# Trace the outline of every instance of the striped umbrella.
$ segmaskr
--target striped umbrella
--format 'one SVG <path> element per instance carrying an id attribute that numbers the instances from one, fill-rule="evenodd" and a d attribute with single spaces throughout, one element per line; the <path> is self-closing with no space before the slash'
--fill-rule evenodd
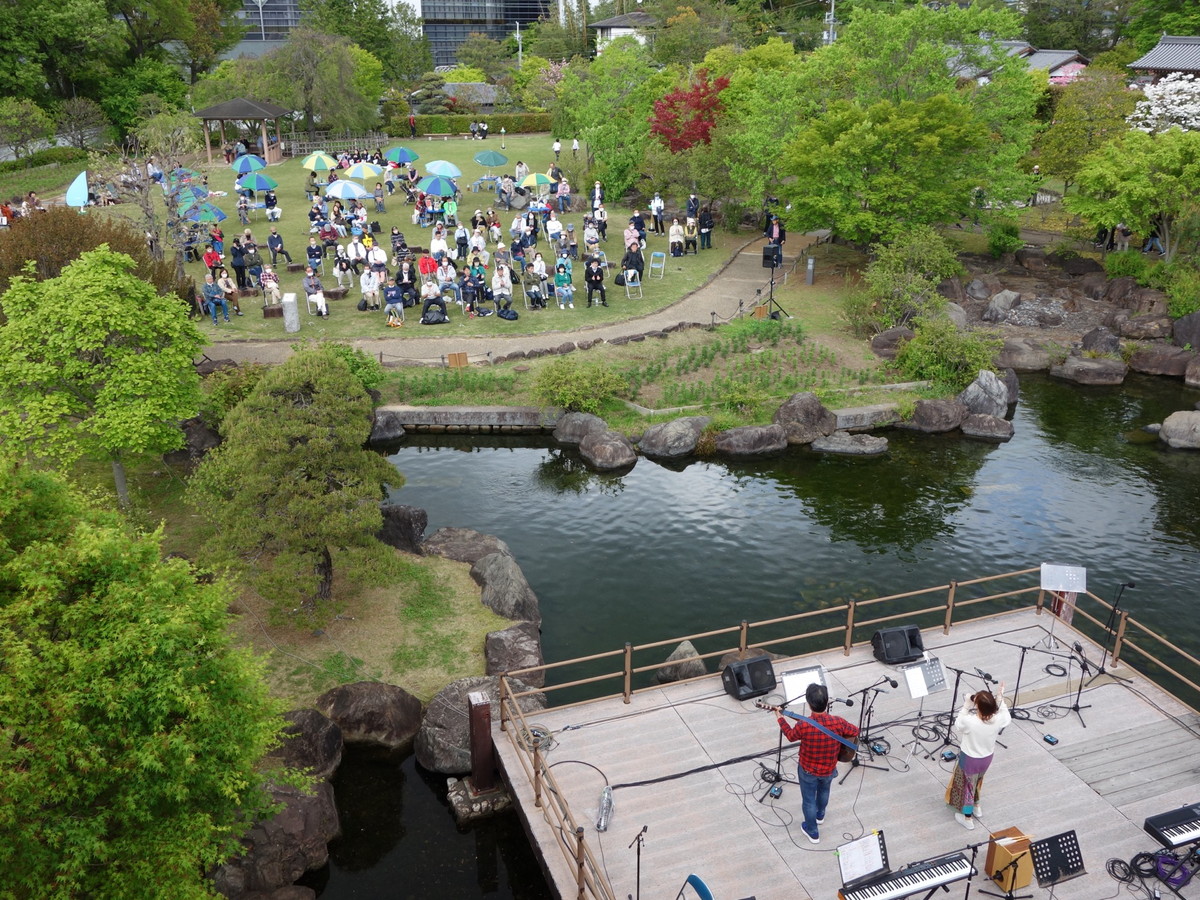
<path id="1" fill-rule="evenodd" d="M 227 218 L 226 214 L 217 207 L 210 203 L 204 203 L 184 213 L 184 218 L 197 222 L 207 222 L 218 223 Z"/>
<path id="2" fill-rule="evenodd" d="M 246 154 L 239 157 L 231 164 L 231 168 L 236 172 L 240 174 L 245 174 L 266 168 L 267 164 L 263 158 L 252 154 Z"/>
<path id="3" fill-rule="evenodd" d="M 520 186 L 525 187 L 535 187 L 557 183 L 557 180 L 543 173 L 537 172 L 528 175 L 520 182 Z"/>
<path id="4" fill-rule="evenodd" d="M 351 181 L 345 180 L 339 180 L 328 186 L 325 192 L 326 197 L 344 200 L 361 199 L 368 197 L 371 194 L 361 186 Z"/>
<path id="5" fill-rule="evenodd" d="M 319 151 L 310 154 L 304 158 L 301 163 L 302 167 L 314 171 L 328 171 L 337 168 L 337 160 L 325 153 Z"/>
<path id="6" fill-rule="evenodd" d="M 461 177 L 462 173 L 460 169 L 452 163 L 444 160 L 435 160 L 427 164 L 425 168 L 430 174 L 450 178 L 454 178 Z"/>
<path id="7" fill-rule="evenodd" d="M 377 177 L 382 174 L 383 170 L 380 166 L 367 162 L 359 162 L 349 167 L 345 172 L 345 176 L 354 179 L 365 179 L 371 177 Z"/>
<path id="8" fill-rule="evenodd" d="M 420 159 L 419 155 L 405 147 L 401 146 L 389 149 L 385 155 L 385 159 L 398 165 L 402 165 L 410 163 Z"/>
<path id="9" fill-rule="evenodd" d="M 457 192 L 457 188 L 453 181 L 446 177 L 435 175 L 430 175 L 422 178 L 417 182 L 417 188 L 427 194 L 444 197 L 454 196 Z"/>
<path id="10" fill-rule="evenodd" d="M 255 171 L 244 176 L 241 180 L 241 184 L 243 188 L 256 191 L 273 189 L 278 187 L 278 182 L 272 178 Z"/>

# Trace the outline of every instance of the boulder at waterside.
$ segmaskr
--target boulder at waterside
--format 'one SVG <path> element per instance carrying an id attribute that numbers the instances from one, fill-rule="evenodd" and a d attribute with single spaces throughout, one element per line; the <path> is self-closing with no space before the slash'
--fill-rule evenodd
<path id="1" fill-rule="evenodd" d="M 1200 449 L 1200 411 L 1187 410 L 1175 412 L 1166 418 L 1159 432 L 1159 438 L 1169 446 L 1176 449 Z"/>
<path id="2" fill-rule="evenodd" d="M 942 399 L 921 399 L 916 402 L 912 418 L 902 423 L 901 427 L 928 433 L 943 433 L 957 429 L 969 412 L 966 406 L 958 400 Z"/>
<path id="3" fill-rule="evenodd" d="M 558 420 L 553 433 L 554 440 L 562 444 L 578 444 L 589 434 L 606 431 L 608 426 L 603 419 L 592 414 L 579 412 L 568 412 Z"/>
<path id="4" fill-rule="evenodd" d="M 284 808 L 268 820 L 255 824 L 243 840 L 247 852 L 217 868 L 211 877 L 216 890 L 232 900 L 240 900 L 252 891 L 270 892 L 292 884 L 307 871 L 322 867 L 328 860 L 328 843 L 340 835 L 340 826 L 332 788 L 326 780 L 314 783 L 311 794 L 289 787 L 276 787 L 271 790 L 273 800 Z"/>
<path id="5" fill-rule="evenodd" d="M 453 682 L 439 692 L 430 703 L 415 743 L 417 761 L 426 769 L 444 774 L 459 775 L 469 772 L 471 768 L 469 738 L 468 693 L 480 691 L 486 692 L 491 700 L 491 714 L 493 723 L 499 722 L 499 678 L 494 676 L 474 676 Z M 544 694 L 536 694 L 519 699 L 518 704 L 526 715 L 542 710 L 546 705 Z M 530 685 L 516 679 L 508 679 L 514 693 L 521 693 L 531 689 Z"/>
<path id="6" fill-rule="evenodd" d="M 1011 439 L 1014 433 L 1014 427 L 1011 422 L 1001 417 L 984 414 L 972 414 L 965 417 L 960 427 L 963 434 L 969 437 L 985 440 L 1000 442 L 1005 442 Z"/>
<path id="7" fill-rule="evenodd" d="M 308 708 L 289 711 L 284 717 L 287 722 L 283 729 L 284 741 L 270 755 L 289 767 L 310 769 L 315 777 L 324 778 L 332 775 L 340 764 L 343 748 L 343 739 L 340 727 L 316 709 Z"/>
<path id="8" fill-rule="evenodd" d="M 699 658 L 699 653 L 691 642 L 685 640 L 668 656 L 666 661 L 674 664 L 656 670 L 656 677 L 658 682 L 663 684 L 705 675 L 707 671 L 703 660 Z"/>
<path id="9" fill-rule="evenodd" d="M 579 454 L 591 468 L 601 471 L 614 471 L 628 469 L 636 464 L 637 454 L 632 444 L 626 436 L 616 431 L 606 430 L 587 434 L 579 443 Z"/>
<path id="10" fill-rule="evenodd" d="M 1103 358 L 1094 359 L 1071 356 L 1066 359 L 1062 365 L 1052 366 L 1050 370 L 1050 376 L 1086 385 L 1121 385 L 1127 373 L 1127 367 L 1122 361 Z"/>
<path id="11" fill-rule="evenodd" d="M 1142 315 L 1122 321 L 1119 325 L 1120 334 L 1124 337 L 1136 340 L 1158 340 L 1171 338 L 1173 325 L 1169 316 L 1163 315 Z"/>
<path id="12" fill-rule="evenodd" d="M 416 554 L 422 554 L 422 543 L 428 523 L 428 515 L 426 511 L 417 507 L 398 504 L 381 504 L 381 511 L 383 519 L 382 525 L 376 536 L 383 543 L 405 552 Z"/>
<path id="13" fill-rule="evenodd" d="M 702 433 L 711 423 L 711 418 L 706 416 L 700 417 L 686 417 L 650 426 L 645 432 L 638 443 L 639 450 L 648 457 L 670 459 L 695 455 L 696 446 Z"/>
<path id="14" fill-rule="evenodd" d="M 735 457 L 754 457 L 780 453 L 789 445 L 785 429 L 779 425 L 769 426 L 748 426 L 733 428 L 718 435 L 716 441 L 716 450 L 719 454 Z"/>
<path id="15" fill-rule="evenodd" d="M 373 746 L 393 750 L 402 750 L 410 746 L 421 724 L 421 702 L 399 686 L 378 682 L 359 682 L 336 687 L 319 696 L 315 705 L 322 713 L 339 726 L 345 743 Z"/>
<path id="16" fill-rule="evenodd" d="M 483 557 L 493 553 L 503 553 L 511 556 L 511 552 L 507 544 L 499 538 L 466 528 L 446 527 L 439 529 L 422 543 L 422 551 L 428 555 L 434 555 L 461 562 L 465 562 L 473 564 Z"/>
<path id="17" fill-rule="evenodd" d="M 794 394 L 780 406 L 773 416 L 773 423 L 783 427 L 788 444 L 795 445 L 811 444 L 814 439 L 832 434 L 837 429 L 837 417 L 820 402 L 816 395 L 810 392 Z"/>
<path id="18" fill-rule="evenodd" d="M 522 622 L 505 629 L 488 633 L 485 642 L 486 673 L 491 676 L 542 665 L 544 661 L 538 626 L 530 622 Z M 519 676 L 523 681 L 535 687 L 542 687 L 545 682 L 545 673 L 540 671 Z"/>
<path id="19" fill-rule="evenodd" d="M 1128 363 L 1130 370 L 1144 374 L 1174 377 L 1181 378 L 1185 376 L 1188 365 L 1196 358 L 1197 354 L 1190 350 L 1163 344 L 1157 344 L 1138 348 L 1130 358 Z"/>
<path id="20" fill-rule="evenodd" d="M 888 448 L 888 442 L 886 438 L 864 433 L 853 434 L 842 431 L 838 431 L 828 436 L 818 438 L 812 442 L 811 449 L 816 452 L 855 456 L 871 456 L 880 455 L 886 452 Z"/>
<path id="21" fill-rule="evenodd" d="M 1184 373 L 1184 383 L 1190 387 L 1200 387 L 1200 355 L 1190 361 Z"/>
<path id="22" fill-rule="evenodd" d="M 1020 303 L 1020 296 L 1016 291 L 1004 290 L 994 294 L 981 317 L 984 322 L 995 323 L 1005 321 L 1010 311 Z"/>
<path id="23" fill-rule="evenodd" d="M 1009 403 L 1009 391 L 1004 381 L 991 370 L 981 370 L 974 381 L 958 395 L 958 400 L 972 413 L 1000 417 L 1006 414 Z"/>
<path id="24" fill-rule="evenodd" d="M 1103 355 L 1120 356 L 1120 338 L 1107 327 L 1099 326 L 1083 335 L 1081 347 L 1084 351 Z"/>
<path id="25" fill-rule="evenodd" d="M 1200 351 L 1200 312 L 1193 312 L 1174 321 L 1173 326 L 1173 342 L 1180 347 L 1185 347 Z"/>
<path id="26" fill-rule="evenodd" d="M 493 553 L 481 558 L 472 566 L 471 577 L 482 587 L 481 603 L 499 615 L 509 619 L 539 623 L 541 619 L 539 601 L 514 558 L 509 553 Z"/>
<path id="27" fill-rule="evenodd" d="M 1049 351 L 1036 342 L 1025 339 L 1006 339 L 1002 349 L 993 362 L 1000 368 L 1010 368 L 1018 372 L 1030 372 L 1045 371 L 1050 367 L 1051 359 Z"/>

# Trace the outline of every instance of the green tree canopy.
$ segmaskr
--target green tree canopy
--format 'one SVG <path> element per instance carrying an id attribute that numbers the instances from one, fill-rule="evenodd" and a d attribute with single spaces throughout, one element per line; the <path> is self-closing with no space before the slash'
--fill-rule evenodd
<path id="1" fill-rule="evenodd" d="M 50 116 L 31 100 L 7 97 L 0 99 L 0 141 L 13 152 L 14 157 L 19 158 L 32 152 L 38 142 L 47 140 L 54 132 L 54 124 Z"/>
<path id="2" fill-rule="evenodd" d="M 1112 138 L 1127 131 L 1126 117 L 1133 111 L 1136 96 L 1127 89 L 1124 74 L 1089 68 L 1083 75 L 1062 88 L 1051 125 L 1040 137 L 1037 143 L 1037 160 L 1045 174 L 1061 178 L 1068 189 L 1073 182 L 1085 158 Z"/>
<path id="3" fill-rule="evenodd" d="M 54 98 L 66 98 L 82 93 L 94 96 L 101 80 L 110 73 L 110 62 L 124 51 L 124 34 L 120 25 L 108 12 L 104 0 L 68 0 L 58 3 L 0 3 L 0 82 L 6 94 L 45 102 Z"/>
<path id="4" fill-rule="evenodd" d="M 482 70 L 489 80 L 494 82 L 507 72 L 514 62 L 506 46 L 484 34 L 472 31 L 458 48 L 456 58 L 459 65 Z M 525 56 L 525 64 L 529 63 L 529 55 Z"/>
<path id="5" fill-rule="evenodd" d="M 407 3 L 390 3 L 385 0 L 301 0 L 302 24 L 315 31 L 343 37 L 372 54 L 382 64 L 384 80 L 393 85 L 409 82 L 432 68 L 432 58 L 418 17 Z"/>
<path id="6" fill-rule="evenodd" d="M 223 584 L 199 585 L 185 560 L 164 558 L 159 535 L 133 535 L 114 518 L 90 509 L 57 478 L 8 461 L 0 463 L 0 694 L 0 866 L 6 874 L 5 895 L 19 897 L 209 898 L 213 895 L 203 873 L 238 850 L 238 839 L 270 809 L 260 762 L 277 740 L 282 719 L 253 657 L 231 646 L 228 628 L 230 593 Z"/>
<path id="7" fill-rule="evenodd" d="M 134 260 L 103 245 L 67 265 L 58 276 L 40 282 L 27 275 L 16 278 L 1 299 L 7 323 L 0 331 L 0 433 L 11 447 L 68 464 L 84 454 L 111 461 L 118 498 L 128 506 L 123 460 L 138 454 L 167 452 L 183 444 L 179 421 L 196 414 L 199 404 L 198 377 L 191 362 L 205 342 L 176 299 L 160 296 L 152 285 L 136 276 Z"/>
<path id="8" fill-rule="evenodd" d="M 1045 49 L 1076 50 L 1089 57 L 1112 48 L 1120 37 L 1128 16 L 1129 0 L 1025 0 L 1023 22 L 1025 40 L 1036 47 Z"/>
<path id="9" fill-rule="evenodd" d="M 123 136 L 131 132 L 141 124 L 146 117 L 147 109 L 145 97 L 154 96 L 169 109 L 183 109 L 187 102 L 187 87 L 176 68 L 166 62 L 143 56 L 123 72 L 120 78 L 112 79 L 107 85 L 100 102 L 105 114 Z"/>
<path id="10" fill-rule="evenodd" d="M 1131 39 L 1140 53 L 1145 53 L 1154 48 L 1162 35 L 1200 35 L 1200 6 L 1192 0 L 1133 0 L 1130 12 L 1130 20 L 1124 32 Z"/>
<path id="11" fill-rule="evenodd" d="M 335 556 L 342 548 L 371 546 L 382 519 L 379 506 L 385 484 L 402 485 L 402 476 L 382 457 L 364 448 L 372 424 L 372 405 L 361 381 L 336 351 L 305 349 L 268 373 L 222 423 L 224 443 L 204 459 L 189 488 L 201 511 L 218 526 L 210 548 L 216 559 L 231 562 L 254 558 L 254 584 L 263 595 L 285 609 L 301 606 L 310 618 L 330 616 Z"/>

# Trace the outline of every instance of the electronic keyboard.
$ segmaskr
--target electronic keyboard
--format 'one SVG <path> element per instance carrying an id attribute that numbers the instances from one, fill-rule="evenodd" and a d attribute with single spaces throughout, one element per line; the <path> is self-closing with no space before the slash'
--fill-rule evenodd
<path id="1" fill-rule="evenodd" d="M 1146 818 L 1144 822 L 1144 830 L 1167 848 L 1172 848 L 1200 840 L 1200 803 L 1190 805 Z"/>
<path id="2" fill-rule="evenodd" d="M 838 897 L 842 900 L 894 900 L 930 890 L 971 876 L 975 872 L 966 856 L 960 853 L 913 864 L 896 872 L 876 877 L 851 889 L 839 890 Z"/>

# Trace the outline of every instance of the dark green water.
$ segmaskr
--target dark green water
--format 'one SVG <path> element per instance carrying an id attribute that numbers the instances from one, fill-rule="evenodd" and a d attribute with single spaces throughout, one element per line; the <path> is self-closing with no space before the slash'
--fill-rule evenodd
<path id="1" fill-rule="evenodd" d="M 672 470 L 643 460 L 624 477 L 598 476 L 582 466 L 574 452 L 523 439 L 408 441 L 391 457 L 408 481 L 393 499 L 429 510 L 430 530 L 453 524 L 497 535 L 509 544 L 541 601 L 545 657 L 561 659 L 820 607 L 848 599 L 885 595 L 1048 563 L 1086 566 L 1090 590 L 1111 600 L 1120 581 L 1135 580 L 1122 605 L 1194 653 L 1200 648 L 1200 628 L 1191 605 L 1200 561 L 1200 455 L 1127 440 L 1126 433 L 1197 403 L 1200 393 L 1163 379 L 1133 378 L 1122 389 L 1085 389 L 1031 376 L 1023 380 L 1014 440 L 1001 446 L 891 431 L 888 456 L 870 461 L 825 457 L 802 450 L 750 466 L 707 461 Z M 374 797 L 404 808 L 376 829 L 367 862 L 345 849 L 353 865 L 334 858 L 322 896 L 331 899 L 382 896 L 364 885 L 388 885 L 394 897 L 399 881 L 427 871 L 439 889 L 452 869 L 460 874 L 453 888 L 399 896 L 538 898 L 548 895 L 514 820 L 492 824 L 484 831 L 459 833 L 441 801 L 444 779 L 420 777 L 412 761 L 370 768 L 364 806 Z M 342 773 L 347 791 L 358 776 Z"/>

